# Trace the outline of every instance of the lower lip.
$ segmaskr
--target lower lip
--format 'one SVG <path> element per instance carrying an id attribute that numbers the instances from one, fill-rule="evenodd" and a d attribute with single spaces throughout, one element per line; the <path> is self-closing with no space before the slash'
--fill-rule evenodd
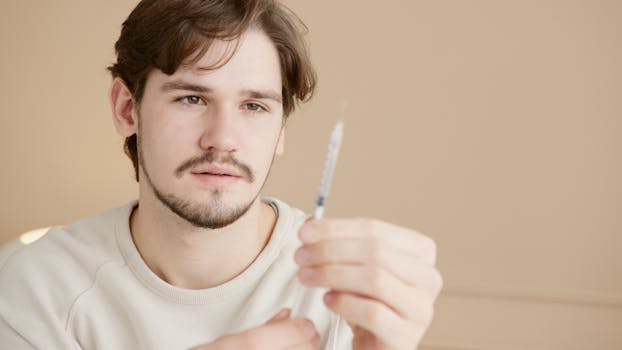
<path id="1" fill-rule="evenodd" d="M 223 186 L 230 185 L 236 182 L 242 178 L 235 176 L 222 175 L 204 174 L 192 173 L 192 176 L 204 184 L 216 186 Z"/>

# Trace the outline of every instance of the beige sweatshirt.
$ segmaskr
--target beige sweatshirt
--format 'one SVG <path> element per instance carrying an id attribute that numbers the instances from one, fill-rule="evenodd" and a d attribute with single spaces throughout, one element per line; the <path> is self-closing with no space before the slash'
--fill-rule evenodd
<path id="1" fill-rule="evenodd" d="M 161 279 L 148 268 L 133 243 L 129 228 L 129 216 L 136 202 L 81 220 L 62 228 L 53 228 L 39 240 L 14 252 L 0 268 L 0 349 L 7 349 L 185 349 L 211 341 L 221 336 L 261 325 L 282 308 L 293 306 L 297 282 L 296 276 L 297 266 L 293 259 L 294 251 L 300 246 L 297 236 L 298 229 L 306 217 L 303 213 L 274 198 L 263 198 L 278 214 L 276 226 L 266 247 L 249 267 L 235 278 L 216 287 L 202 290 L 187 290 L 170 285 Z M 305 289 L 300 307 L 301 315 L 313 320 L 322 338 L 322 349 L 328 337 L 330 313 L 321 300 L 326 289 Z M 352 330 L 342 321 L 337 324 L 337 349 L 351 349 Z"/>

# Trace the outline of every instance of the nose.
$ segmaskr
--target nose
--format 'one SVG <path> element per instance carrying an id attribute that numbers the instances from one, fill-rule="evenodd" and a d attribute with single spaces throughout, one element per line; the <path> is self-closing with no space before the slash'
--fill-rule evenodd
<path id="1" fill-rule="evenodd" d="M 233 152 L 237 151 L 237 134 L 239 131 L 236 126 L 236 118 L 233 117 L 235 112 L 231 107 L 221 106 L 223 107 L 214 108 L 210 114 L 205 117 L 205 121 L 203 125 L 203 131 L 199 141 L 200 148 L 205 151 L 212 151 Z"/>

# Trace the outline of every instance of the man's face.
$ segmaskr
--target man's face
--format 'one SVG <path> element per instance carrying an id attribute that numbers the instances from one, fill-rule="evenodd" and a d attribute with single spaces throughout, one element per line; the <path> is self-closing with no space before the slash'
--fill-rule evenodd
<path id="1" fill-rule="evenodd" d="M 283 152 L 283 112 L 281 100 L 281 78 L 278 54 L 270 39 L 261 31 L 253 30 L 243 35 L 238 50 L 223 67 L 213 70 L 205 70 L 200 67 L 212 67 L 231 51 L 233 44 L 215 41 L 205 56 L 192 66 L 179 68 L 171 77 L 158 70 L 151 72 L 147 80 L 143 97 L 137 112 L 139 116 L 138 147 L 141 170 L 141 182 L 146 182 L 159 200 L 175 213 L 197 227 L 216 228 L 225 226 L 236 220 L 248 210 L 257 197 L 267 177 L 274 155 Z"/>

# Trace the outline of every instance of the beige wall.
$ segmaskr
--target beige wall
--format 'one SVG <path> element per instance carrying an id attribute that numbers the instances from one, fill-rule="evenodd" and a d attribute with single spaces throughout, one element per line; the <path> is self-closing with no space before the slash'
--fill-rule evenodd
<path id="1" fill-rule="evenodd" d="M 286 155 L 275 165 L 266 193 L 275 194 L 309 211 L 312 206 L 329 133 L 345 98 L 349 101 L 344 146 L 327 211 L 332 216 L 373 216 L 418 229 L 435 238 L 439 245 L 439 264 L 447 283 L 438 303 L 436 319 L 425 340 L 424 349 L 621 349 L 622 341 L 622 167 L 622 1 L 578 1 L 315 1 L 289 0 L 288 4 L 309 24 L 312 53 L 319 72 L 320 86 L 315 99 L 292 117 L 288 130 Z M 2 202 L 0 206 L 0 242 L 31 228 L 60 224 L 120 204 L 137 195 L 130 164 L 121 151 L 122 141 L 112 126 L 106 97 L 109 80 L 104 68 L 113 60 L 113 46 L 122 21 L 136 2 L 127 0 L 100 0 L 8 1 L 0 2 L 0 145 Z"/>

